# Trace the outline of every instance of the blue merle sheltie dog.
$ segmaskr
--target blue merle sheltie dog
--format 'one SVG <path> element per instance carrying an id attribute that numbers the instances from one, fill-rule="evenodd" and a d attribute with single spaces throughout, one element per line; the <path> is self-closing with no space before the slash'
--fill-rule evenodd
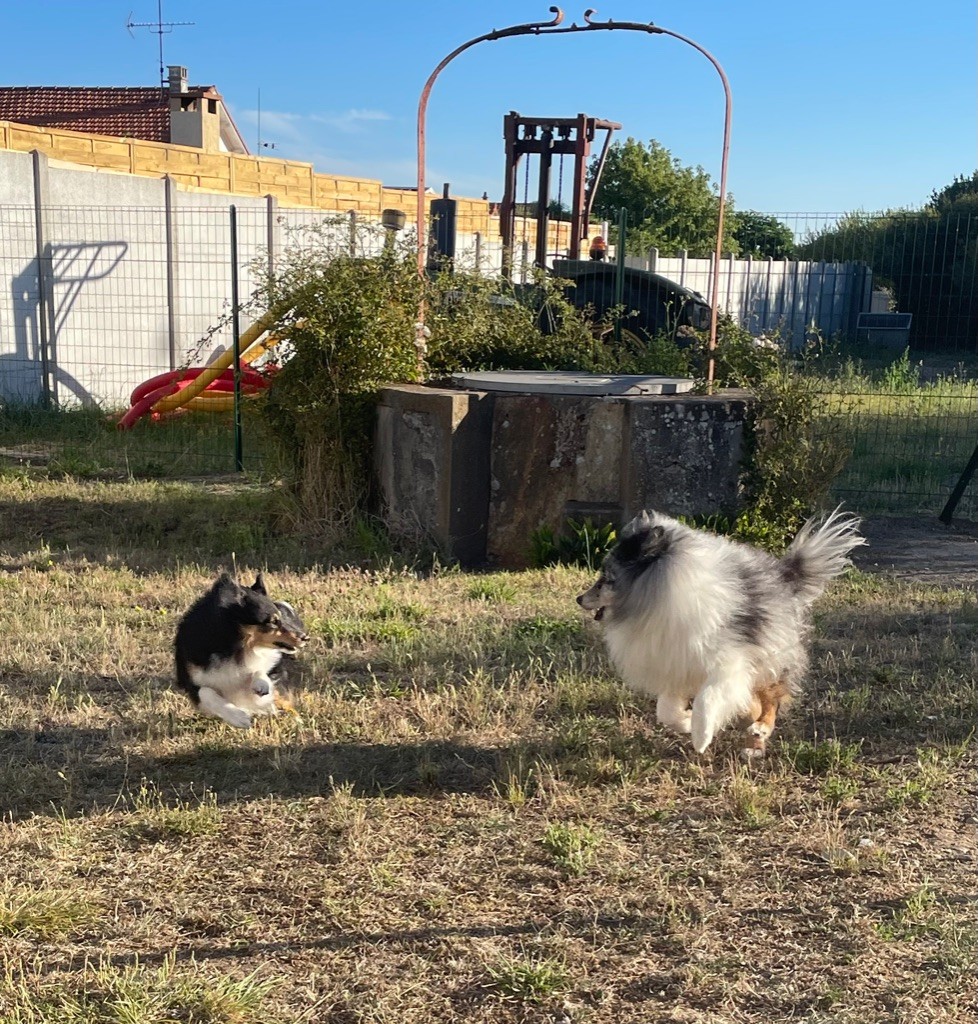
<path id="1" fill-rule="evenodd" d="M 303 624 L 291 605 L 283 601 L 273 601 L 268 595 L 263 577 L 260 573 L 251 587 L 240 586 L 227 572 L 221 574 L 208 591 L 193 604 L 180 621 L 175 638 L 176 683 L 203 713 L 215 716 L 238 728 L 250 728 L 254 715 L 275 715 L 280 704 L 288 705 L 281 692 L 286 676 L 284 658 L 295 655 L 308 638 Z"/>
<path id="2" fill-rule="evenodd" d="M 779 706 L 797 692 L 808 665 L 807 644 L 812 604 L 849 562 L 849 551 L 866 542 L 858 533 L 859 519 L 836 510 L 827 517 L 806 522 L 782 557 L 688 526 L 658 512 L 644 512 L 623 528 L 594 585 L 576 600 L 601 623 L 610 658 L 627 686 L 656 697 L 658 722 L 671 730 L 690 735 L 695 751 L 703 753 L 723 726 L 738 718 L 747 722 L 744 756 L 763 755 L 766 741 L 773 731 Z"/>

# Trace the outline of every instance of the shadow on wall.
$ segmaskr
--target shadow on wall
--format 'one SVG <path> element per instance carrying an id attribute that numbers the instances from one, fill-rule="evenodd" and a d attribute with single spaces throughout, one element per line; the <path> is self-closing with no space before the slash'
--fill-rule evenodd
<path id="1" fill-rule="evenodd" d="M 58 344 L 74 306 L 86 285 L 111 276 L 128 252 L 128 243 L 120 241 L 46 245 L 41 260 L 33 259 L 11 281 L 14 341 L 14 352 L 0 356 L 0 398 L 20 404 L 34 404 L 45 397 L 44 359 L 41 324 L 43 315 L 47 338 L 48 385 L 52 401 L 58 406 L 71 398 L 83 405 L 94 405 L 97 401 L 77 380 L 58 365 Z M 44 279 L 50 281 L 47 301 L 43 298 Z"/>

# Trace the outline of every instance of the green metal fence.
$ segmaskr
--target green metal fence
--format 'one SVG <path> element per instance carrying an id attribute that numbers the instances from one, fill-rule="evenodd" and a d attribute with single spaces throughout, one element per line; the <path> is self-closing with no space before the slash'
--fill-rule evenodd
<path id="1" fill-rule="evenodd" d="M 0 206 L 0 275 L 8 282 L 0 298 L 0 464 L 31 463 L 82 476 L 189 478 L 244 471 L 275 473 L 274 446 L 253 406 L 244 406 L 239 453 L 231 412 L 190 413 L 162 420 L 144 418 L 127 432 L 115 428 L 133 385 L 169 368 L 208 363 L 231 343 L 232 251 L 228 208 L 197 207 L 186 202 L 174 207 L 44 207 L 43 234 L 34 208 Z M 869 266 L 875 298 L 912 315 L 908 344 L 926 380 L 921 387 L 827 381 L 821 401 L 825 428 L 840 429 L 852 454 L 836 485 L 836 496 L 865 513 L 939 513 L 978 441 L 978 400 L 973 379 L 978 361 L 978 217 L 933 209 L 927 213 L 879 217 L 794 214 L 780 217 L 794 240 L 792 255 L 807 262 L 836 261 L 832 266 Z M 761 316 L 808 321 L 810 308 L 826 315 L 865 290 L 866 276 L 860 270 L 855 290 L 843 291 L 841 271 L 812 271 L 804 284 L 795 266 L 751 257 L 721 268 L 721 302 L 741 297 L 758 326 Z M 240 296 L 245 300 L 254 288 L 255 261 L 287 244 L 287 230 L 314 216 L 312 211 L 281 211 L 259 200 L 238 210 Z M 842 355 L 868 340 L 840 329 L 832 339 Z M 972 484 L 958 508 L 958 516 L 978 519 L 978 497 Z M 662 250 L 655 270 L 669 274 L 683 255 Z M 897 359 L 900 349 L 892 346 L 882 359 Z M 839 324 L 853 320 L 845 309 Z"/>

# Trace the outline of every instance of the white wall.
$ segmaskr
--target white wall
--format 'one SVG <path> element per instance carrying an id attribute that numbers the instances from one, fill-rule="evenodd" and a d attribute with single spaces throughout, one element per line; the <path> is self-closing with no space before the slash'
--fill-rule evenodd
<path id="1" fill-rule="evenodd" d="M 246 302 L 255 286 L 252 263 L 266 254 L 270 238 L 274 254 L 305 228 L 318 224 L 334 250 L 347 252 L 352 238 L 350 217 L 317 210 L 284 208 L 269 200 L 187 191 L 163 180 L 88 169 L 37 157 L 37 189 L 32 153 L 0 152 L 0 398 L 21 402 L 35 401 L 43 395 L 42 352 L 46 335 L 50 388 L 60 404 L 95 403 L 113 409 L 127 406 L 132 389 L 147 379 L 175 367 L 206 364 L 230 343 L 231 279 L 230 206 L 236 207 L 238 220 L 239 299 Z M 781 327 L 784 335 L 798 342 L 813 319 L 827 335 L 845 327 L 863 288 L 865 269 L 847 264 L 807 264 L 725 260 L 720 273 L 720 303 L 756 333 Z M 653 252 L 649 260 L 632 261 L 710 296 L 711 261 L 661 258 Z M 502 268 L 502 246 L 475 235 L 461 235 L 457 242 L 456 265 L 494 275 Z M 378 224 L 356 223 L 356 251 L 364 256 L 380 252 L 386 236 Z M 514 272 L 519 279 L 532 262 L 532 252 L 517 250 Z M 37 213 L 40 217 L 42 258 L 38 259 Z"/>
<path id="2" fill-rule="evenodd" d="M 836 263 L 728 257 L 721 261 L 718 284 L 718 306 L 756 335 L 778 333 L 782 340 L 794 346 L 802 345 L 812 324 L 827 338 L 854 331 L 856 313 L 869 309 L 873 276 L 869 267 L 861 263 Z M 711 299 L 714 274 L 714 259 L 690 259 L 684 254 L 674 257 L 661 257 L 654 248 L 646 257 L 626 257 L 627 265 L 656 272 Z"/>

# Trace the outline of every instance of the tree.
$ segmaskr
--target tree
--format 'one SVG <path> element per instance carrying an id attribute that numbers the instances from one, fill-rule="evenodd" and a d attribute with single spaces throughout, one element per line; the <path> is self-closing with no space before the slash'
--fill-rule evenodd
<path id="1" fill-rule="evenodd" d="M 737 242 L 742 255 L 751 255 L 758 258 L 789 259 L 793 257 L 795 248 L 793 232 L 788 226 L 773 216 L 750 210 L 738 212 L 732 218 L 732 233 Z"/>
<path id="2" fill-rule="evenodd" d="M 593 210 L 599 216 L 616 224 L 621 207 L 627 210 L 626 248 L 629 252 L 642 253 L 654 246 L 667 254 L 686 249 L 692 256 L 705 257 L 714 251 L 719 203 L 715 189 L 703 167 L 686 167 L 664 147 L 653 139 L 647 146 L 630 137 L 626 141 L 610 146 Z M 724 251 L 737 251 L 735 240 L 728 224 L 725 230 Z M 596 159 L 589 170 L 592 182 L 597 168 Z"/>
<path id="3" fill-rule="evenodd" d="M 964 175 L 956 176 L 950 184 L 932 192 L 928 207 L 939 213 L 944 213 L 953 211 L 966 212 L 960 208 L 961 202 L 974 209 L 978 200 L 978 169 L 969 178 Z"/>
<path id="4" fill-rule="evenodd" d="M 797 248 L 799 259 L 866 262 L 873 270 L 874 281 L 892 289 L 898 311 L 913 313 L 911 343 L 914 348 L 974 351 L 978 333 L 978 310 L 975 300 L 978 277 L 978 174 L 957 177 L 948 185 L 933 192 L 929 202 L 920 209 L 889 210 L 879 214 L 850 213 Z"/>

